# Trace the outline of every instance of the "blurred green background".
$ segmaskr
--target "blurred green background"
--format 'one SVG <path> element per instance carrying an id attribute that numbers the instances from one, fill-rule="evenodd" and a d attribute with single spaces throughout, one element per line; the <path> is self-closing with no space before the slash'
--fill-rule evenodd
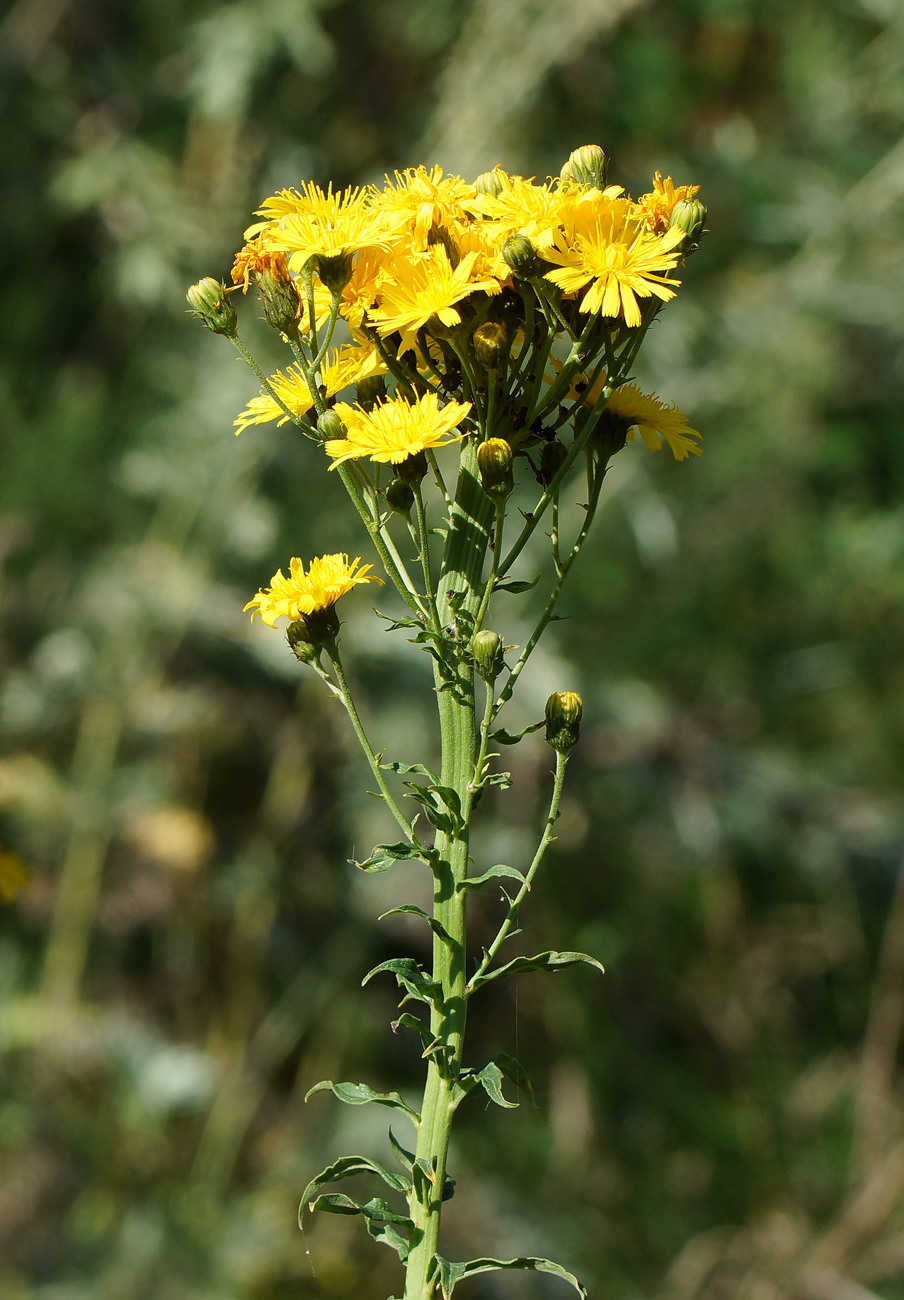
<path id="1" fill-rule="evenodd" d="M 375 916 L 424 887 L 418 869 L 361 878 L 348 863 L 389 830 L 335 706 L 270 631 L 249 625 L 241 605 L 290 555 L 367 549 L 334 484 L 287 429 L 230 430 L 257 385 L 230 348 L 185 315 L 184 287 L 204 274 L 225 275 L 253 207 L 292 183 L 378 181 L 387 168 L 436 161 L 469 177 L 497 162 L 528 175 L 555 174 L 573 146 L 596 141 L 612 152 L 612 177 L 637 194 L 655 169 L 701 184 L 711 230 L 646 346 L 641 381 L 680 405 L 705 438 L 705 457 L 683 465 L 631 445 L 614 462 L 602 517 L 517 706 L 531 722 L 550 689 L 580 688 L 586 711 L 557 846 L 524 914 L 529 947 L 586 947 L 609 971 L 525 976 L 475 1002 L 469 1059 L 516 1051 L 535 1081 L 536 1108 L 462 1108 L 451 1161 L 459 1192 L 447 1208 L 447 1256 L 550 1254 L 611 1300 L 896 1300 L 904 1296 L 904 1113 L 897 1053 L 904 1012 L 904 665 L 904 429 L 904 12 L 898 0 L 571 0 L 264 0 L 220 4 L 194 0 L 15 0 L 0 20 L 1 215 L 0 484 L 0 847 L 29 866 L 30 884 L 0 915 L 0 1293 L 4 1300 L 380 1300 L 400 1287 L 396 1256 L 370 1242 L 355 1220 L 324 1216 L 299 1235 L 294 1212 L 307 1178 L 344 1151 L 384 1156 L 385 1119 L 304 1091 L 324 1076 L 416 1090 L 421 1069 L 413 1043 L 387 1030 L 396 1003 L 389 985 L 357 986 L 375 961 L 424 951 L 421 930 Z M 345 642 L 376 741 L 411 762 L 429 748 L 430 692 L 406 643 L 377 632 L 366 599 L 349 609 Z M 497 801 L 482 835 L 497 861 L 523 857 L 548 790 L 549 752 L 535 735 L 511 752 L 517 785 Z M 468 1284 L 473 1300 L 565 1294 L 555 1280 L 488 1275 Z M 243 319 L 265 365 L 284 363 L 249 299 Z M 474 940 L 485 938 L 500 901 L 481 897 Z M 511 641 L 526 617 L 512 597 Z"/>

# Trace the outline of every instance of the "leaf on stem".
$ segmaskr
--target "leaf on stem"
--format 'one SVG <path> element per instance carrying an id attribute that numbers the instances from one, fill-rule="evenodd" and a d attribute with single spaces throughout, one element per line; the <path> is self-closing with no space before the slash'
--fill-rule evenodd
<path id="1" fill-rule="evenodd" d="M 392 1173 L 376 1162 L 364 1156 L 346 1156 L 339 1159 L 319 1173 L 306 1187 L 301 1199 L 299 1209 L 299 1222 L 306 1206 L 310 1205 L 321 1187 L 329 1183 L 339 1181 L 345 1178 L 364 1173 L 375 1173 L 389 1186 L 394 1190 L 405 1193 L 409 1190 L 410 1184 L 406 1178 Z"/>
<path id="2" fill-rule="evenodd" d="M 521 1257 L 506 1261 L 490 1258 L 482 1258 L 463 1263 L 451 1263 L 439 1256 L 435 1256 L 439 1269 L 440 1283 L 444 1300 L 449 1300 L 456 1284 L 464 1278 L 485 1272 L 499 1270 L 527 1270 L 547 1273 L 560 1278 L 569 1284 L 586 1300 L 587 1291 L 576 1277 L 561 1266 L 547 1259 L 534 1257 Z"/>
<path id="3" fill-rule="evenodd" d="M 408 797 L 414 798 L 422 807 L 427 818 L 435 828 L 450 836 L 460 833 L 464 824 L 461 817 L 461 802 L 458 794 L 452 787 L 435 784 L 427 786 L 408 781 L 404 782 L 410 793 Z"/>
<path id="4" fill-rule="evenodd" d="M 378 921 L 393 915 L 404 914 L 417 915 L 426 921 L 435 934 L 444 942 L 450 945 L 454 942 L 444 926 L 436 919 L 417 906 L 408 904 L 395 907 L 380 915 Z"/>
<path id="5" fill-rule="evenodd" d="M 505 591 L 515 594 L 522 594 L 533 589 L 539 583 L 541 574 L 531 581 L 517 580 L 498 582 L 494 587 L 494 592 Z"/>
<path id="6" fill-rule="evenodd" d="M 459 882 L 455 887 L 459 891 L 479 888 L 491 881 L 502 877 L 516 879 L 523 883 L 524 878 L 522 873 L 515 868 L 504 864 L 496 864 L 480 875 L 475 877 L 471 877 Z"/>
<path id="7" fill-rule="evenodd" d="M 401 775 L 405 775 L 413 773 L 427 776 L 433 784 L 437 784 L 439 779 L 432 771 L 422 764 L 418 763 L 411 764 L 407 764 L 399 762 L 381 763 L 383 768 Z"/>
<path id="8" fill-rule="evenodd" d="M 584 953 L 547 951 L 532 957 L 518 957 L 498 968 L 474 978 L 469 986 L 471 992 L 491 981 L 504 976 L 539 970 L 554 970 L 581 963 L 589 964 L 604 974 L 604 967 L 599 961 Z"/>
<path id="9" fill-rule="evenodd" d="M 428 977 L 412 958 L 396 958 L 384 962 L 373 968 L 362 980 L 362 986 L 366 985 L 375 974 L 387 971 L 395 976 L 400 987 L 406 989 L 406 996 L 400 1005 L 411 998 L 439 1007 L 442 1002 L 443 991 L 441 984 Z"/>
<path id="10" fill-rule="evenodd" d="M 525 736 L 538 730 L 545 725 L 545 721 L 542 721 L 528 726 L 518 733 L 514 734 L 509 732 L 505 729 L 500 729 L 491 733 L 489 739 L 495 743 L 506 745 L 511 745 L 516 744 Z"/>
<path id="11" fill-rule="evenodd" d="M 379 844 L 375 846 L 370 856 L 363 861 L 349 859 L 350 863 L 360 870 L 370 873 L 380 873 L 390 868 L 396 862 L 403 860 L 417 860 L 429 862 L 434 852 L 419 843 L 409 843 L 405 840 L 390 844 Z"/>
<path id="12" fill-rule="evenodd" d="M 378 1093 L 365 1084 L 355 1084 L 348 1082 L 335 1083 L 329 1079 L 318 1083 L 308 1090 L 304 1100 L 307 1101 L 318 1092 L 330 1090 L 340 1101 L 350 1105 L 376 1104 L 399 1110 L 408 1115 L 417 1127 L 420 1122 L 419 1114 L 406 1105 L 399 1094 L 395 1092 L 385 1093 Z"/>

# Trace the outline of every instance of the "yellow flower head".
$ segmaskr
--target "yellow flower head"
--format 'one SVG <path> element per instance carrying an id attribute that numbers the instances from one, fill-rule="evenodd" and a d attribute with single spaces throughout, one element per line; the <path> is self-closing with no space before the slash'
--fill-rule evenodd
<path id="1" fill-rule="evenodd" d="M 590 285 L 580 303 L 579 311 L 597 313 L 614 318 L 622 315 L 628 326 L 637 326 L 642 322 L 637 298 L 655 295 L 665 302 L 673 298 L 679 281 L 666 282 L 665 273 L 677 265 L 684 236 L 682 231 L 670 230 L 662 237 L 651 235 L 632 220 L 625 220 L 617 199 L 610 210 L 603 210 L 593 223 L 576 228 L 574 242 L 560 240 L 544 254 L 547 259 L 559 264 L 557 269 L 547 272 L 545 277 L 557 285 L 567 294 L 573 294 Z"/>
<path id="2" fill-rule="evenodd" d="M 669 445 L 676 460 L 683 460 L 690 454 L 699 455 L 703 453 L 693 440 L 701 437 L 699 432 L 689 427 L 686 418 L 676 406 L 668 405 L 655 396 L 642 393 L 635 384 L 625 384 L 616 389 L 607 403 L 606 411 L 631 425 L 626 438 L 632 442 L 637 429 L 649 451 L 660 451 L 662 444 L 661 439 Z"/>
<path id="3" fill-rule="evenodd" d="M 321 378 L 328 398 L 345 388 L 360 381 L 386 372 L 386 366 L 376 348 L 349 343 L 331 352 L 321 370 Z M 279 371 L 270 377 L 270 383 L 274 391 L 291 414 L 300 417 L 306 415 L 314 406 L 313 398 L 303 373 L 297 365 L 292 365 L 285 372 Z M 274 420 L 283 425 L 289 417 L 281 406 L 269 393 L 264 392 L 251 400 L 234 421 L 236 436 L 252 424 L 268 423 Z"/>
<path id="4" fill-rule="evenodd" d="M 337 553 L 313 559 L 305 572 L 303 562 L 297 556 L 290 561 L 290 575 L 286 578 L 281 569 L 272 577 L 270 587 L 261 590 L 244 608 L 260 614 L 262 621 L 273 628 L 277 618 L 285 616 L 294 622 L 306 616 L 328 609 L 356 585 L 369 582 L 383 583 L 378 577 L 369 573 L 371 564 L 359 569 L 360 557 L 349 563 L 347 554 Z"/>
<path id="5" fill-rule="evenodd" d="M 397 259 L 387 266 L 387 279 L 382 288 L 380 305 L 368 314 L 383 336 L 398 330 L 410 337 L 434 315 L 446 326 L 453 327 L 461 323 L 461 315 L 454 305 L 475 291 L 497 292 L 498 283 L 491 278 L 473 279 L 472 272 L 478 255 L 476 251 L 467 253 L 454 269 L 443 245 L 433 245 L 423 253 Z"/>
<path id="6" fill-rule="evenodd" d="M 258 212 L 269 219 L 248 229 L 246 238 L 261 235 L 266 245 L 289 255 L 289 267 L 298 271 L 315 255 L 332 258 L 348 255 L 361 249 L 376 246 L 387 247 L 389 241 L 377 214 L 372 208 L 364 190 L 351 188 L 335 194 L 330 186 L 326 192 L 312 183 L 305 183 L 300 191 L 284 191 L 268 201 Z"/>
<path id="7" fill-rule="evenodd" d="M 393 230 L 403 223 L 412 231 L 415 247 L 420 250 L 425 249 L 430 228 L 463 219 L 466 213 L 463 205 L 475 196 L 475 188 L 455 175 L 444 176 L 442 168 L 436 165 L 429 169 L 422 166 L 394 173 L 395 183 L 387 176 L 384 190 L 374 196 L 374 204 L 378 211 L 390 220 Z"/>
<path id="8" fill-rule="evenodd" d="M 398 464 L 419 453 L 460 439 L 463 435 L 450 433 L 470 411 L 471 403 L 450 401 L 441 410 L 435 393 L 429 393 L 412 403 L 399 395 L 378 404 L 368 413 L 344 403 L 338 403 L 334 409 L 346 427 L 347 435 L 344 439 L 329 440 L 324 444 L 327 454 L 334 458 L 330 470 L 347 460 L 366 456 L 376 462 Z"/>
<path id="9" fill-rule="evenodd" d="M 637 205 L 640 217 L 646 230 L 660 235 L 668 230 L 671 213 L 677 202 L 693 198 L 699 190 L 699 185 L 687 185 L 675 186 L 671 177 L 663 178 L 660 172 L 656 171 L 653 178 L 653 190 L 639 198 Z"/>

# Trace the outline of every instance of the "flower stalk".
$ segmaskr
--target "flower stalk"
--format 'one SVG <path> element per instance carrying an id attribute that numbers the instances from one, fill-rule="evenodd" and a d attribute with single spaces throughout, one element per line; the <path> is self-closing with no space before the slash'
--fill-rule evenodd
<path id="1" fill-rule="evenodd" d="M 629 382 L 637 352 L 654 315 L 678 290 L 674 273 L 700 240 L 706 215 L 693 187 L 661 180 L 636 201 L 606 183 L 607 157 L 597 145 L 573 152 L 558 179 L 541 186 L 495 168 L 472 185 L 433 166 L 395 174 L 382 189 L 325 191 L 310 183 L 267 200 L 232 271 L 235 286 L 257 283 L 268 320 L 292 350 L 292 365 L 268 378 L 238 336 L 234 311 L 221 282 L 204 279 L 189 292 L 191 306 L 208 327 L 232 339 L 262 385 L 235 422 L 240 432 L 270 420 L 291 421 L 322 446 L 322 471 L 336 470 L 374 548 L 375 557 L 407 611 L 390 617 L 390 630 L 404 630 L 431 655 L 441 762 L 438 776 L 421 764 L 387 763 L 366 734 L 342 663 L 337 603 L 359 586 L 380 582 L 370 565 L 340 553 L 290 562 L 247 605 L 269 626 L 288 617 L 290 647 L 344 706 L 380 796 L 405 839 L 377 845 L 359 869 L 382 872 L 401 859 L 420 860 L 433 877 L 432 913 L 404 905 L 433 931 L 430 967 L 403 955 L 370 971 L 395 977 L 404 1003 L 422 1003 L 419 1017 L 406 1010 L 396 1023 L 418 1035 L 427 1072 L 419 1107 L 363 1084 L 315 1083 L 354 1105 L 372 1101 L 403 1111 L 417 1129 L 413 1155 L 391 1139 L 405 1175 L 395 1175 L 366 1157 L 342 1157 L 310 1182 L 300 1209 L 363 1215 L 372 1236 L 396 1251 L 404 1273 L 403 1300 L 447 1300 L 463 1277 L 500 1266 L 551 1273 L 584 1295 L 581 1283 L 563 1267 L 539 1256 L 454 1263 L 443 1256 L 440 1234 L 454 1113 L 475 1089 L 504 1107 L 503 1077 L 521 1087 L 523 1068 L 502 1055 L 485 1064 L 467 1062 L 467 1002 L 491 982 L 520 972 L 599 963 L 593 955 L 564 951 L 498 960 L 553 841 L 569 756 L 578 740 L 583 704 L 572 691 L 555 692 L 546 704 L 546 740 L 556 756 L 549 806 L 535 851 L 525 867 L 471 863 L 471 836 L 479 797 L 492 785 L 504 792 L 511 775 L 496 769 L 492 743 L 518 743 L 543 721 L 514 736 L 493 729 L 554 614 L 565 581 L 589 537 L 609 460 L 638 434 L 651 451 L 667 444 L 678 461 L 699 453 L 696 434 L 680 412 Z M 504 626 L 506 606 L 493 603 L 500 590 L 525 598 L 538 581 L 511 576 L 526 553 L 547 572 L 546 591 L 527 643 L 510 668 L 502 635 L 484 625 Z M 467 913 L 482 884 L 501 875 L 517 882 L 492 941 L 476 960 L 468 951 Z M 370 1172 L 403 1200 L 394 1206 L 377 1196 L 361 1204 L 324 1188 L 352 1173 Z M 561 504 L 586 491 L 583 521 L 571 543 L 561 537 Z M 503 554 L 506 518 L 517 511 L 522 525 Z M 398 781 L 419 806 L 417 818 L 404 815 Z M 330 350 L 340 322 L 352 341 Z M 409 568 L 402 551 L 414 542 L 418 564 Z M 551 517 L 547 548 L 541 525 Z"/>

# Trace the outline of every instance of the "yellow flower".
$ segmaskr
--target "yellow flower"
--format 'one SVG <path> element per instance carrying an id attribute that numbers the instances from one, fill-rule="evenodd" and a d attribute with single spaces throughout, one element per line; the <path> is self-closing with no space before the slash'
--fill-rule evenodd
<path id="1" fill-rule="evenodd" d="M 625 216 L 623 201 L 615 200 L 609 208 L 601 210 L 594 221 L 576 225 L 573 243 L 562 238 L 544 254 L 548 260 L 559 264 L 559 269 L 547 272 L 545 277 L 557 285 L 567 294 L 575 294 L 589 284 L 578 309 L 614 318 L 622 314 L 627 326 L 638 326 L 642 320 L 637 298 L 655 295 L 665 302 L 673 298 L 679 281 L 665 282 L 665 273 L 677 265 L 684 232 L 673 230 L 660 237 L 650 234 Z"/>
<path id="2" fill-rule="evenodd" d="M 328 398 L 345 388 L 360 381 L 386 372 L 386 366 L 376 348 L 359 346 L 351 342 L 331 352 L 321 369 L 321 378 Z M 283 403 L 294 416 L 303 417 L 313 408 L 314 402 L 304 374 L 297 365 L 292 365 L 285 372 L 279 371 L 270 377 L 270 384 Z M 236 436 L 251 425 L 277 421 L 281 426 L 289 417 L 275 399 L 265 392 L 252 399 L 234 421 Z"/>
<path id="3" fill-rule="evenodd" d="M 638 211 L 645 228 L 652 233 L 661 234 L 668 230 L 671 213 L 677 202 L 695 197 L 699 189 L 699 185 L 683 185 L 676 187 L 670 177 L 663 179 L 660 172 L 656 171 L 653 178 L 653 190 L 641 196 L 637 202 Z"/>
<path id="4" fill-rule="evenodd" d="M 495 292 L 499 290 L 496 281 L 489 278 L 471 279 L 471 273 L 478 255 L 476 251 L 469 253 L 453 268 L 445 248 L 439 244 L 428 248 L 424 253 L 398 259 L 387 266 L 387 279 L 382 288 L 380 305 L 368 314 L 381 334 L 386 335 L 398 330 L 404 333 L 402 352 L 411 344 L 411 336 L 434 315 L 445 325 L 452 327 L 461 323 L 461 315 L 454 305 L 475 291 Z"/>
<path id="5" fill-rule="evenodd" d="M 689 427 L 686 418 L 676 406 L 666 404 L 654 395 L 643 394 L 635 384 L 625 384 L 616 389 L 607 403 L 606 411 L 631 425 L 626 439 L 632 442 L 637 429 L 649 451 L 661 451 L 661 438 L 670 446 L 676 460 L 684 460 L 689 454 L 700 455 L 703 451 L 692 440 L 701 436 L 699 432 Z"/>
<path id="6" fill-rule="evenodd" d="M 371 246 L 388 247 L 390 242 L 379 214 L 371 207 L 368 195 L 360 189 L 349 189 L 335 194 L 330 186 L 326 192 L 312 183 L 305 183 L 300 191 L 283 191 L 266 202 L 259 211 L 267 220 L 248 229 L 246 239 L 262 234 L 265 245 L 288 254 L 289 269 L 300 270 L 312 256 L 341 257 Z"/>
<path id="7" fill-rule="evenodd" d="M 327 454 L 334 458 L 330 470 L 347 460 L 367 456 L 374 462 L 398 464 L 416 454 L 460 439 L 463 434 L 452 436 L 451 432 L 470 411 L 471 403 L 449 402 L 440 410 L 437 395 L 430 393 L 411 403 L 400 395 L 376 405 L 368 414 L 343 402 L 333 407 L 347 429 L 347 438 L 330 440 L 324 443 Z"/>
<path id="8" fill-rule="evenodd" d="M 442 167 L 436 165 L 429 169 L 422 166 L 394 173 L 395 183 L 387 176 L 387 183 L 382 192 L 374 195 L 374 207 L 390 221 L 394 230 L 402 223 L 411 230 L 416 248 L 421 251 L 426 247 L 428 234 L 432 226 L 441 226 L 463 219 L 466 214 L 464 204 L 476 196 L 474 186 L 453 175 L 444 176 Z"/>
<path id="9" fill-rule="evenodd" d="M 30 879 L 30 873 L 17 856 L 0 848 L 0 902 L 12 903 Z"/>
<path id="10" fill-rule="evenodd" d="M 379 578 L 369 573 L 372 566 L 368 564 L 359 569 L 360 557 L 349 563 L 347 554 L 338 553 L 312 559 L 306 574 L 302 562 L 298 557 L 291 558 L 289 578 L 280 570 L 274 575 L 268 588 L 262 590 L 243 608 L 260 614 L 262 621 L 273 628 L 277 618 L 285 616 L 294 622 L 304 617 L 329 608 L 356 585 L 369 582 L 383 583 Z"/>

